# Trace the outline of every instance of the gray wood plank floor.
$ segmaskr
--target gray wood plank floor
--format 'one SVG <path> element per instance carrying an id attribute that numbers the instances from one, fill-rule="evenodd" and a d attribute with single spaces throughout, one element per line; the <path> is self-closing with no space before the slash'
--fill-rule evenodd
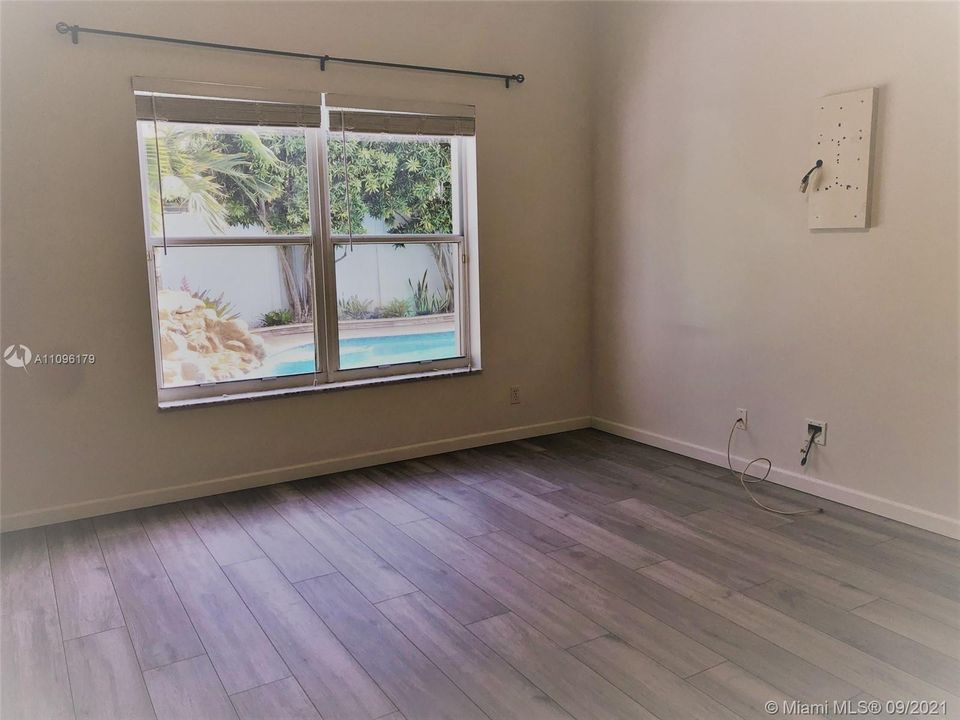
<path id="1" fill-rule="evenodd" d="M 769 717 L 765 702 L 944 700 L 947 717 L 960 717 L 960 542 L 773 485 L 754 490 L 784 507 L 823 506 L 825 514 L 787 518 L 759 511 L 723 469 L 593 430 L 582 430 L 13 533 L 0 536 L 2 596 L 2 715 L 4 720 L 80 719 L 445 720 L 742 719 Z"/>

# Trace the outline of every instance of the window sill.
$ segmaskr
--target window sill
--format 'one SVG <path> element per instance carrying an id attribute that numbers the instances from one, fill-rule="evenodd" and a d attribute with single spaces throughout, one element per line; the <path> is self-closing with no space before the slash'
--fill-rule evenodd
<path id="1" fill-rule="evenodd" d="M 291 396 L 307 395 L 319 392 L 329 392 L 381 385 L 404 383 L 477 374 L 481 372 L 480 368 L 463 367 L 444 370 L 438 370 L 348 381 L 336 383 L 325 383 L 320 385 L 278 389 L 266 391 L 242 393 L 209 397 L 164 401 L 159 402 L 158 407 L 161 411 L 175 410 L 192 407 L 228 404 Z"/>

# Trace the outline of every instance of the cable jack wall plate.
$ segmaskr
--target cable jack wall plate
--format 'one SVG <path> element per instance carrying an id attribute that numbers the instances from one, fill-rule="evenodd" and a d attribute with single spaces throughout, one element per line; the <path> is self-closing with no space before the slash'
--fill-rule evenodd
<path id="1" fill-rule="evenodd" d="M 820 158 L 824 165 L 812 174 L 808 191 L 808 227 L 816 230 L 839 229 L 864 229 L 870 226 L 870 192 L 877 93 L 876 87 L 824 96 L 817 101 L 812 163 Z"/>
<path id="2" fill-rule="evenodd" d="M 821 428 L 821 432 L 815 438 L 814 443 L 823 447 L 826 443 L 827 431 L 827 422 L 825 421 L 806 418 L 807 430 L 808 437 L 811 427 L 812 426 L 817 426 Z"/>

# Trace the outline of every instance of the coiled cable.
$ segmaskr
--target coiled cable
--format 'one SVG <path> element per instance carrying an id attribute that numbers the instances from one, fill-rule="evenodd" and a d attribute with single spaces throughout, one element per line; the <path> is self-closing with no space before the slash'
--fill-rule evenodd
<path id="1" fill-rule="evenodd" d="M 820 513 L 824 512 L 822 508 L 803 509 L 792 511 L 782 510 L 771 507 L 760 501 L 748 488 L 748 484 L 761 483 L 767 479 L 772 470 L 772 461 L 765 457 L 759 457 L 749 461 L 743 469 L 738 472 L 733 469 L 731 453 L 733 436 L 738 427 L 742 427 L 742 421 L 739 417 L 734 423 L 729 434 L 727 448 L 727 458 L 728 468 L 733 476 L 738 479 L 745 492 L 755 504 L 766 511 L 785 516 L 793 516 Z M 746 473 L 754 465 L 764 461 L 768 466 L 762 477 L 748 479 Z"/>

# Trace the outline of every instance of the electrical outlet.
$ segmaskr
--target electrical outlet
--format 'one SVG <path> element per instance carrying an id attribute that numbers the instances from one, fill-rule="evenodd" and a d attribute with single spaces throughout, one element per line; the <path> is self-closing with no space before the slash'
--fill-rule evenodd
<path id="1" fill-rule="evenodd" d="M 510 386 L 510 404 L 521 404 L 520 386 Z"/>
<path id="2" fill-rule="evenodd" d="M 744 408 L 737 408 L 737 417 L 740 422 L 741 429 L 747 429 L 748 425 L 748 410 Z"/>
<path id="3" fill-rule="evenodd" d="M 822 446 L 826 445 L 827 427 L 827 422 L 824 421 L 807 418 L 806 423 L 807 428 L 806 432 L 808 437 L 815 428 L 819 428 L 820 430 L 814 441 L 815 444 Z"/>

